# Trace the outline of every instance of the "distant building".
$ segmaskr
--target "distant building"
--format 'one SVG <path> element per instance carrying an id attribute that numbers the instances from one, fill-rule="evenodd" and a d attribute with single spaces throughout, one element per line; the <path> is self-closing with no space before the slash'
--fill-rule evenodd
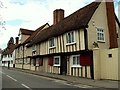
<path id="1" fill-rule="evenodd" d="M 2 66 L 4 66 L 8 67 L 8 63 L 10 67 L 14 67 L 13 66 L 15 58 L 15 46 L 13 37 L 12 36 L 8 42 L 7 46 L 8 47 L 4 49 L 2 53 Z"/>
<path id="2" fill-rule="evenodd" d="M 2 49 L 0 47 L 0 66 L 2 66 Z"/>

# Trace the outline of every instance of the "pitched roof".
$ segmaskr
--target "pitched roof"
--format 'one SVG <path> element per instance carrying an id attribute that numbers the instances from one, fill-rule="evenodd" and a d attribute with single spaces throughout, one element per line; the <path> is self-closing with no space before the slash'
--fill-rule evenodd
<path id="1" fill-rule="evenodd" d="M 115 13 L 115 18 L 119 27 L 120 27 L 120 23 Z"/>
<path id="2" fill-rule="evenodd" d="M 2 49 L 0 47 L 0 55 L 2 53 Z"/>
<path id="3" fill-rule="evenodd" d="M 1 53 L 4 55 L 8 54 L 12 54 L 15 49 L 16 45 L 15 44 L 11 44 L 9 48 L 8 47 Z"/>
<path id="4" fill-rule="evenodd" d="M 28 35 L 30 35 L 35 31 L 31 30 L 20 28 L 21 34 Z"/>
<path id="5" fill-rule="evenodd" d="M 62 20 L 58 23 L 54 25 L 53 25 L 46 29 L 41 31 L 37 37 L 28 45 L 28 47 L 34 44 L 36 44 L 40 42 L 44 41 L 52 37 L 55 37 L 65 33 L 72 30 L 76 30 L 82 28 L 84 28 L 88 26 L 88 23 L 90 20 L 95 11 L 98 7 L 100 3 L 101 2 L 92 2 L 92 3 L 80 9 L 67 17 Z"/>
<path id="6" fill-rule="evenodd" d="M 31 41 L 39 32 L 40 31 L 43 29 L 44 29 L 45 26 L 50 24 L 47 23 L 43 25 L 35 30 L 35 32 L 33 32 L 31 36 L 24 41 L 23 44 L 25 44 Z"/>

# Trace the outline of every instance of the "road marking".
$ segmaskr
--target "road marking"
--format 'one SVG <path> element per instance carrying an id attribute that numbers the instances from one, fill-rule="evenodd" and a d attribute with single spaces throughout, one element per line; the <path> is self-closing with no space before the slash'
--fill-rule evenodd
<path id="1" fill-rule="evenodd" d="M 6 76 L 17 82 L 17 80 L 8 75 Z"/>
<path id="2" fill-rule="evenodd" d="M 21 85 L 30 90 L 33 90 L 31 88 L 24 84 L 21 84 Z"/>
<path id="3" fill-rule="evenodd" d="M 82 88 L 94 88 L 92 86 L 82 85 L 74 85 L 75 87 Z"/>

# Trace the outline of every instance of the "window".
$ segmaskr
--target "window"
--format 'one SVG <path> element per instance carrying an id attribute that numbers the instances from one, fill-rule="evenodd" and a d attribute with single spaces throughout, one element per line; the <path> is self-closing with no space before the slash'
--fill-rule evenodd
<path id="1" fill-rule="evenodd" d="M 19 53 L 19 48 L 17 48 L 17 53 Z"/>
<path id="2" fill-rule="evenodd" d="M 73 55 L 72 58 L 73 62 L 73 66 L 78 67 L 76 66 L 80 66 L 80 55 Z"/>
<path id="3" fill-rule="evenodd" d="M 112 58 L 112 54 L 108 54 L 108 57 L 111 58 Z"/>
<path id="4" fill-rule="evenodd" d="M 36 51 L 36 45 L 33 45 L 32 47 L 32 51 Z"/>
<path id="5" fill-rule="evenodd" d="M 23 46 L 21 46 L 20 48 L 21 52 L 23 50 Z"/>
<path id="6" fill-rule="evenodd" d="M 73 31 L 70 32 L 69 31 L 66 35 L 66 38 L 67 44 L 72 43 L 76 42 L 75 41 L 75 36 Z"/>
<path id="7" fill-rule="evenodd" d="M 36 58 L 36 66 L 39 66 L 39 58 Z"/>
<path id="8" fill-rule="evenodd" d="M 97 41 L 104 42 L 105 42 L 105 39 L 104 30 L 100 28 L 97 28 Z"/>
<path id="9" fill-rule="evenodd" d="M 36 58 L 36 66 L 42 66 L 43 64 L 43 58 Z"/>
<path id="10" fill-rule="evenodd" d="M 60 56 L 55 56 L 54 59 L 54 66 L 60 66 Z"/>
<path id="11" fill-rule="evenodd" d="M 55 47 L 55 38 L 50 38 L 49 41 L 49 47 Z"/>
<path id="12" fill-rule="evenodd" d="M 12 53 L 11 56 L 12 58 Z"/>

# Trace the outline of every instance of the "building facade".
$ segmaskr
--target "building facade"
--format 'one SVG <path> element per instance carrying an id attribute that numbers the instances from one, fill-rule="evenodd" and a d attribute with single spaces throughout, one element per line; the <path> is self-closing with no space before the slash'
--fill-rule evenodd
<path id="1" fill-rule="evenodd" d="M 14 67 L 15 63 L 15 46 L 13 37 L 12 36 L 8 42 L 7 46 L 8 47 L 4 49 L 2 53 L 2 66 L 9 67 Z"/>
<path id="2" fill-rule="evenodd" d="M 67 17 L 64 17 L 64 10 L 60 9 L 56 9 L 53 13 L 54 20 L 53 21 L 53 25 L 46 28 L 38 29 L 40 30 L 36 33 L 35 33 L 37 30 L 32 34 L 28 37 L 28 42 L 26 42 L 27 38 L 24 38 L 24 41 L 16 47 L 16 68 L 28 69 L 33 70 L 59 74 L 64 75 L 68 75 L 82 77 L 94 79 L 111 79 L 118 80 L 118 70 L 117 72 L 118 67 L 108 64 L 101 59 L 101 57 L 106 60 L 107 58 L 104 57 L 104 54 L 100 53 L 106 50 L 106 55 L 112 57 L 112 60 L 116 59 L 116 61 L 110 62 L 108 63 L 112 63 L 114 62 L 114 64 L 118 63 L 118 59 L 119 58 L 114 58 L 114 55 L 118 54 L 118 40 L 117 33 L 120 29 L 119 23 L 118 20 L 115 15 L 113 2 L 92 2 L 92 3 L 78 10 L 72 14 Z M 114 69 L 116 74 L 112 75 L 114 76 L 106 76 L 109 74 L 106 74 L 104 69 L 107 64 L 110 67 L 115 67 L 111 69 L 114 71 Z M 24 47 L 22 52 L 21 51 L 23 59 L 19 58 L 20 54 L 20 47 Z M 108 51 L 112 51 L 109 55 Z M 101 68 L 103 64 L 104 68 Z M 106 68 L 107 72 L 108 68 Z"/>

